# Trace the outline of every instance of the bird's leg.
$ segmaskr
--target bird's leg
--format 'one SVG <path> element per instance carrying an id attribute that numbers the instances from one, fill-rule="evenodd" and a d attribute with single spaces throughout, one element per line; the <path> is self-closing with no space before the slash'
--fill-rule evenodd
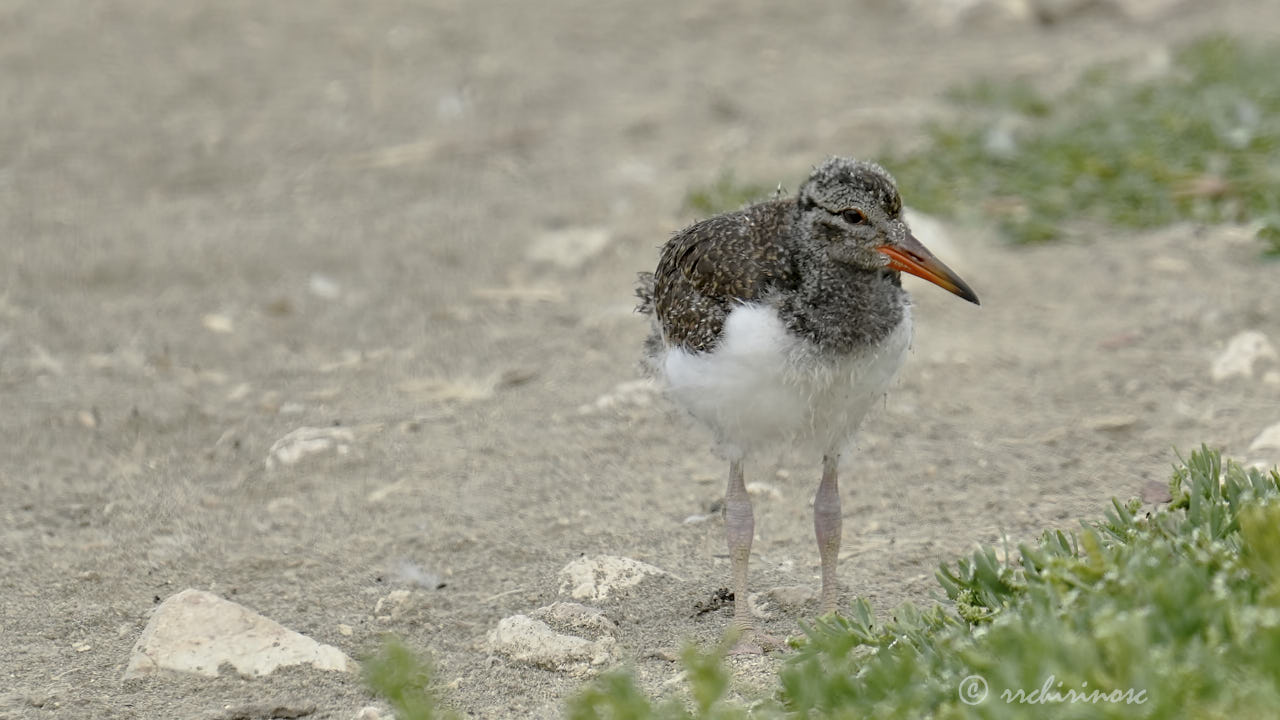
<path id="1" fill-rule="evenodd" d="M 748 567 L 754 532 L 754 521 L 751 501 L 745 486 L 741 461 L 733 460 L 730 464 L 729 478 L 724 505 L 724 516 L 727 540 L 733 571 L 734 615 L 732 626 L 738 633 L 738 641 L 728 652 L 735 655 L 748 654 L 761 654 L 768 650 L 775 650 L 784 647 L 783 640 L 757 631 L 748 601 Z"/>
<path id="2" fill-rule="evenodd" d="M 743 640 L 753 632 L 754 626 L 747 599 L 748 587 L 748 567 L 754 532 L 754 522 L 752 504 L 745 486 L 741 460 L 731 460 L 724 506 L 724 517 L 728 548 L 732 564 L 734 601 L 734 627 L 742 633 Z"/>
<path id="3" fill-rule="evenodd" d="M 838 455 L 829 455 L 823 457 L 823 472 L 821 481 L 814 500 L 814 525 L 821 563 L 822 586 L 819 607 L 819 615 L 834 613 L 837 608 L 838 584 L 836 570 L 842 532 L 842 517 L 837 475 Z"/>

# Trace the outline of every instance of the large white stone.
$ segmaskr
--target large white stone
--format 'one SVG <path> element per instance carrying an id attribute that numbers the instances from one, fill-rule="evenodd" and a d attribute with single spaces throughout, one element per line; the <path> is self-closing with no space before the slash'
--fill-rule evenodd
<path id="1" fill-rule="evenodd" d="M 254 677 L 267 675 L 282 667 L 306 664 L 321 670 L 354 671 L 356 664 L 339 649 L 319 643 L 242 606 L 201 590 L 187 589 L 166 599 L 155 611 L 135 645 L 124 675 L 125 679 L 144 677 L 164 670 L 214 677 L 225 663 L 242 675 Z"/>
<path id="2" fill-rule="evenodd" d="M 578 558 L 566 565 L 559 573 L 560 581 L 559 592 L 576 600 L 602 601 L 606 599 L 616 591 L 633 586 L 650 577 L 667 575 L 666 571 L 652 565 L 629 558 L 608 555 Z"/>
<path id="3" fill-rule="evenodd" d="M 507 657 L 518 662 L 549 670 L 579 675 L 589 673 L 593 667 L 605 665 L 613 660 L 616 641 L 612 636 L 605 636 L 595 641 L 576 636 L 556 632 L 544 622 L 522 614 L 503 618 L 487 637 L 490 651 Z"/>

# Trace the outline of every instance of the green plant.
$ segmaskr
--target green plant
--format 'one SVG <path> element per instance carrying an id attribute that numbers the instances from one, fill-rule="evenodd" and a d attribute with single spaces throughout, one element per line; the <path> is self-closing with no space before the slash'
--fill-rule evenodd
<path id="1" fill-rule="evenodd" d="M 1259 239 L 1264 243 L 1264 254 L 1273 258 L 1280 257 L 1280 214 L 1272 215 L 1265 219 L 1263 224 L 1259 229 L 1257 234 Z"/>
<path id="2" fill-rule="evenodd" d="M 1177 221 L 1232 222 L 1280 216 L 1280 85 L 1274 82 L 1274 68 L 1280 65 L 1280 48 L 1248 46 L 1230 37 L 1213 36 L 1189 45 L 1176 52 L 1166 73 L 1137 83 L 1125 79 L 1122 66 L 1103 66 L 1086 73 L 1078 84 L 1062 94 L 1050 98 L 1025 83 L 998 85 L 985 81 L 952 93 L 952 99 L 969 111 L 970 119 L 931 127 L 928 146 L 907 156 L 888 153 L 882 162 L 896 174 L 912 205 L 929 212 L 994 218 L 1016 242 L 1035 242 L 1058 238 L 1064 221 L 1085 218 L 1138 229 Z M 1273 221 L 1265 226 L 1262 238 L 1273 252 L 1280 253 L 1280 235 Z"/>
<path id="3" fill-rule="evenodd" d="M 686 720 L 694 718 L 709 720 L 732 720 L 773 716 L 780 712 L 776 703 L 763 701 L 750 708 L 728 700 L 727 695 L 730 685 L 730 674 L 724 662 L 725 654 L 731 645 L 732 638 L 726 638 L 725 642 L 705 652 L 690 643 L 682 652 L 681 661 L 689 696 L 688 704 L 675 697 L 656 704 L 636 687 L 633 676 L 625 670 L 606 673 L 570 700 L 567 715 L 571 720 Z"/>
<path id="4" fill-rule="evenodd" d="M 388 701 L 398 720 L 445 720 L 455 716 L 442 708 L 440 701 L 431 687 L 432 670 L 429 663 L 415 654 L 399 639 L 387 638 L 378 652 L 363 662 L 362 670 L 365 683 L 374 693 Z"/>

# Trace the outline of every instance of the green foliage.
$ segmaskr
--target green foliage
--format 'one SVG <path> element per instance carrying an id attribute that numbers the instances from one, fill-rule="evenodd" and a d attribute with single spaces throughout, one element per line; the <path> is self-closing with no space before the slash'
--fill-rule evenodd
<path id="1" fill-rule="evenodd" d="M 729 211 L 737 210 L 749 204 L 761 200 L 773 191 L 762 185 L 738 181 L 732 172 L 726 170 L 713 182 L 707 185 L 689 190 L 684 201 L 685 209 L 703 216 L 709 216 Z"/>
<path id="2" fill-rule="evenodd" d="M 1035 117 L 1045 117 L 1050 115 L 1052 108 L 1049 102 L 1027 82 L 998 83 L 988 79 L 981 79 L 967 87 L 955 88 L 948 92 L 949 98 L 958 105 L 1008 107 L 1024 115 Z"/>
<path id="3" fill-rule="evenodd" d="M 780 711 L 774 702 L 762 702 L 749 709 L 726 699 L 730 684 L 730 674 L 724 662 L 725 655 L 732 643 L 732 636 L 719 646 L 703 653 L 691 644 L 685 647 L 681 659 L 690 700 L 687 704 L 674 697 L 656 705 L 636 687 L 632 674 L 625 671 L 613 671 L 602 676 L 570 700 L 567 715 L 570 720 L 726 720 L 744 720 L 749 717 L 759 718 L 776 716 Z"/>
<path id="4" fill-rule="evenodd" d="M 570 720 L 643 720 L 672 719 L 689 717 L 679 705 L 669 703 L 656 708 L 645 694 L 636 686 L 634 676 L 629 672 L 622 670 L 614 670 L 603 675 L 570 700 L 567 715 Z"/>
<path id="5" fill-rule="evenodd" d="M 1058 238 L 1062 221 L 1087 218 L 1125 227 L 1152 227 L 1183 219 L 1208 222 L 1263 220 L 1261 235 L 1270 253 L 1280 254 L 1280 86 L 1275 80 L 1275 68 L 1280 66 L 1280 47 L 1248 47 L 1229 37 L 1204 38 L 1176 53 L 1169 69 L 1153 79 L 1131 83 L 1120 66 L 1105 66 L 1090 71 L 1070 90 L 1051 99 L 1026 83 L 1000 85 L 982 81 L 951 96 L 979 120 L 936 126 L 930 129 L 931 143 L 913 155 L 884 157 L 914 206 L 929 212 L 995 218 L 1016 242 L 1037 242 Z"/>
<path id="6" fill-rule="evenodd" d="M 432 671 L 428 663 L 417 656 L 398 639 L 388 638 L 378 653 L 363 662 L 363 674 L 365 682 L 374 693 L 388 701 L 398 720 L 443 720 L 455 716 L 440 707 L 440 702 L 430 687 Z"/>
<path id="7" fill-rule="evenodd" d="M 1280 215 L 1272 215 L 1266 219 L 1258 231 L 1257 236 L 1264 244 L 1264 254 L 1271 258 L 1280 257 Z"/>
<path id="8" fill-rule="evenodd" d="M 805 641 L 781 671 L 777 702 L 744 709 L 725 700 L 726 677 L 717 651 L 704 656 L 689 650 L 684 659 L 694 702 L 653 707 L 626 675 L 608 675 L 575 699 L 570 716 L 577 720 L 600 718 L 1020 718 L 1024 717 L 1105 718 L 1268 717 L 1280 706 L 1280 472 L 1265 473 L 1222 461 L 1219 454 L 1204 447 L 1175 468 L 1170 484 L 1174 502 L 1156 513 L 1143 513 L 1139 502 L 1114 502 L 1101 521 L 1087 523 L 1077 532 L 1052 531 L 1017 549 L 1018 560 L 987 547 L 940 569 L 937 577 L 952 604 L 921 611 L 907 603 L 886 622 L 878 624 L 870 606 L 859 598 L 846 617 L 827 617 L 805 626 Z"/>

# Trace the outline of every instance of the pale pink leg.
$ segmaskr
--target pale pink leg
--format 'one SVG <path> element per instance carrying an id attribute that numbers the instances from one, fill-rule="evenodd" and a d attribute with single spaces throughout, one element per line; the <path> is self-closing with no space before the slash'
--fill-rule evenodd
<path id="1" fill-rule="evenodd" d="M 822 584 L 819 606 L 819 614 L 824 615 L 836 612 L 839 591 L 836 570 L 841 541 L 842 529 L 841 503 L 838 489 L 837 468 L 839 456 L 824 456 L 822 479 L 814 500 L 814 528 L 820 555 Z"/>
<path id="2" fill-rule="evenodd" d="M 734 598 L 735 596 L 733 625 L 741 632 L 744 639 L 753 632 L 754 624 L 747 602 L 748 584 L 748 567 L 754 532 L 754 522 L 752 504 L 745 487 L 741 460 L 733 460 L 730 464 L 729 476 L 724 505 L 724 517 L 728 548 L 732 565 Z"/>
<path id="3" fill-rule="evenodd" d="M 748 595 L 748 567 L 754 532 L 754 522 L 752 506 L 744 482 L 741 461 L 731 461 L 728 485 L 725 498 L 724 513 L 727 539 L 733 572 L 734 610 L 733 628 L 739 633 L 738 640 L 729 654 L 760 654 L 768 650 L 779 649 L 784 645 L 782 640 L 757 631 L 749 606 Z"/>

